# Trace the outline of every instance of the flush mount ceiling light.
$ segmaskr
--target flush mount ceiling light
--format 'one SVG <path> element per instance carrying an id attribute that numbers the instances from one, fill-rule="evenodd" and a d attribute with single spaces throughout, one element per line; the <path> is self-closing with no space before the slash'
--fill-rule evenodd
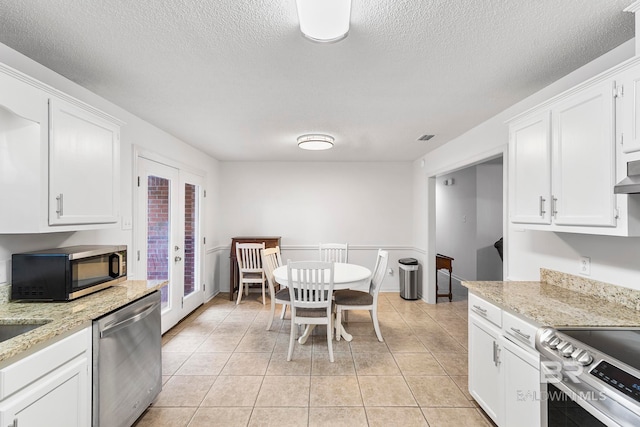
<path id="1" fill-rule="evenodd" d="M 297 138 L 298 146 L 303 149 L 308 150 L 326 150 L 332 148 L 334 143 L 334 138 L 331 136 L 323 134 L 307 134 L 301 136 Z"/>
<path id="2" fill-rule="evenodd" d="M 351 6 L 351 0 L 296 0 L 301 33 L 307 38 L 313 41 L 328 43 L 340 41 L 346 37 L 349 30 L 349 26 Z"/>

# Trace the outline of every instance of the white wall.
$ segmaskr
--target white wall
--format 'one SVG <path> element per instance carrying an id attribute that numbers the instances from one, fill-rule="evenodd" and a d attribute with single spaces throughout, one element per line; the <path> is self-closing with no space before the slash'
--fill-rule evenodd
<path id="1" fill-rule="evenodd" d="M 228 245 L 233 236 L 281 236 L 283 259 L 316 259 L 319 242 L 348 242 L 350 246 L 349 260 L 374 267 L 376 250 L 382 247 L 391 251 L 389 264 L 395 274 L 384 279 L 383 290 L 397 289 L 397 259 L 412 255 L 412 171 L 410 162 L 357 163 L 351 162 L 220 162 L 221 203 L 224 207 L 220 225 L 222 244 Z M 219 251 L 219 264 L 228 266 L 228 252 Z M 228 272 L 221 280 L 221 290 L 228 290 Z"/>
<path id="2" fill-rule="evenodd" d="M 215 232 L 214 218 L 220 217 L 217 193 L 218 181 L 218 162 L 212 158 L 108 101 L 100 97 L 4 45 L 0 44 L 0 58 L 3 63 L 106 112 L 126 122 L 121 131 L 121 216 L 133 217 L 133 146 L 156 153 L 177 163 L 204 172 L 206 176 L 205 187 L 209 190 L 205 208 L 206 215 L 205 226 L 207 241 L 213 247 L 220 238 Z M 133 247 L 132 230 L 122 230 L 117 227 L 105 230 L 86 231 L 29 235 L 0 235 L 0 262 L 9 262 L 12 253 L 78 244 L 126 244 L 129 248 Z M 129 256 L 129 277 L 136 278 L 136 270 L 132 255 Z M 208 280 L 212 280 L 215 273 L 207 270 Z M 6 205 L 2 209 L 12 208 Z"/>
<path id="3" fill-rule="evenodd" d="M 634 40 L 631 40 L 481 124 L 454 140 L 414 162 L 414 193 L 417 198 L 414 208 L 414 242 L 418 249 L 431 254 L 434 250 L 433 243 L 435 235 L 430 228 L 430 221 L 433 214 L 431 206 L 435 198 L 429 178 L 479 161 L 504 151 L 509 141 L 506 120 L 581 82 L 634 56 Z M 510 226 L 505 237 L 505 261 L 507 265 L 507 279 L 538 280 L 541 266 L 577 275 L 579 255 L 591 256 L 591 278 L 640 290 L 640 238 L 620 238 L 531 231 L 520 232 Z M 424 279 L 429 293 L 433 288 L 433 280 L 426 274 Z"/>
<path id="4" fill-rule="evenodd" d="M 476 256 L 477 215 L 476 167 L 470 167 L 436 178 L 436 252 L 454 258 L 452 275 L 461 280 L 475 280 L 477 267 Z M 453 181 L 453 185 L 444 185 L 445 180 Z"/>

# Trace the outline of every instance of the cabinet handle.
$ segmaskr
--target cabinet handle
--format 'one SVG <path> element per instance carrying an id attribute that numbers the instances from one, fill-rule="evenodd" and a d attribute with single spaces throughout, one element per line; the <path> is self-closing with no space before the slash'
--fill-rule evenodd
<path id="1" fill-rule="evenodd" d="M 56 213 L 58 214 L 58 218 L 59 217 L 63 216 L 63 194 L 61 193 L 56 197 L 57 203 L 57 208 Z"/>
<path id="2" fill-rule="evenodd" d="M 16 418 L 14 418 L 13 422 L 9 425 L 6 427 L 18 427 L 18 419 Z"/>
<path id="3" fill-rule="evenodd" d="M 482 307 L 477 305 L 473 305 L 474 309 L 480 314 L 486 316 L 487 312 L 487 309 L 482 308 Z"/>
<path id="4" fill-rule="evenodd" d="M 528 341 L 530 340 L 531 335 L 526 334 L 524 333 L 519 329 L 517 329 L 512 327 L 510 328 L 515 334 L 516 332 L 516 336 L 523 338 Z"/>
<path id="5" fill-rule="evenodd" d="M 498 362 L 497 357 L 498 359 L 497 350 L 497 344 L 494 340 L 493 343 L 493 361 L 495 366 L 499 365 L 498 364 Z"/>
<path id="6" fill-rule="evenodd" d="M 543 217 L 546 212 L 544 208 L 546 200 L 543 196 L 540 196 L 539 199 L 539 208 L 540 216 Z"/>
<path id="7" fill-rule="evenodd" d="M 552 215 L 553 217 L 557 217 L 557 212 L 558 214 L 557 207 L 557 200 L 559 200 L 555 197 L 552 197 L 551 210 L 552 208 Z"/>

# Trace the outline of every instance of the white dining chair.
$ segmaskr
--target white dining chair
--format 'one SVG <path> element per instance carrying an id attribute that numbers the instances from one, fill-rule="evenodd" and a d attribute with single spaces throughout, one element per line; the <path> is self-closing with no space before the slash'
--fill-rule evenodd
<path id="1" fill-rule="evenodd" d="M 381 284 L 384 277 L 388 261 L 388 252 L 380 249 L 378 251 L 376 263 L 368 292 L 353 290 L 337 290 L 334 295 L 336 311 L 336 325 L 340 325 L 342 320 L 342 313 L 348 310 L 369 310 L 376 335 L 381 343 L 383 340 L 379 325 L 377 314 L 377 308 L 378 296 Z M 340 335 L 336 333 L 336 340 L 340 341 Z"/>
<path id="2" fill-rule="evenodd" d="M 327 341 L 330 362 L 334 362 L 332 339 L 333 326 L 332 321 L 332 305 L 334 282 L 334 263 L 318 261 L 307 261 L 293 262 L 289 260 L 287 264 L 288 279 L 291 304 L 291 321 L 290 340 L 287 361 L 292 359 L 297 327 L 295 325 L 326 325 L 327 333 Z"/>
<path id="3" fill-rule="evenodd" d="M 262 295 L 263 305 L 266 305 L 265 288 L 266 278 L 262 267 L 261 256 L 261 251 L 266 247 L 264 243 L 236 243 L 236 254 L 239 272 L 239 281 L 238 296 L 236 304 L 240 303 L 243 293 L 243 288 L 246 295 L 248 295 L 249 284 L 262 284 Z"/>
<path id="4" fill-rule="evenodd" d="M 282 311 L 280 317 L 282 319 L 284 318 L 287 306 L 290 306 L 290 294 L 287 288 L 280 289 L 276 293 L 275 288 L 276 283 L 273 273 L 274 270 L 282 265 L 279 246 L 274 248 L 267 248 L 262 250 L 262 266 L 268 283 L 270 299 L 271 303 L 270 316 L 266 330 L 270 330 L 272 325 L 275 312 L 276 304 L 282 304 Z"/>
<path id="5" fill-rule="evenodd" d="M 348 243 L 320 243 L 319 245 L 320 261 L 329 262 L 348 263 Z"/>

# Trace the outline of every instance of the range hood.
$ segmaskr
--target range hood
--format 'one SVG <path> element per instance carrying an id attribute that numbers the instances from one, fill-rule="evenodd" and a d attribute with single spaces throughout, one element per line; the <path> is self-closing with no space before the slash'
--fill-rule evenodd
<path id="1" fill-rule="evenodd" d="M 640 160 L 638 161 L 627 162 L 627 177 L 614 186 L 614 194 L 640 194 Z"/>

